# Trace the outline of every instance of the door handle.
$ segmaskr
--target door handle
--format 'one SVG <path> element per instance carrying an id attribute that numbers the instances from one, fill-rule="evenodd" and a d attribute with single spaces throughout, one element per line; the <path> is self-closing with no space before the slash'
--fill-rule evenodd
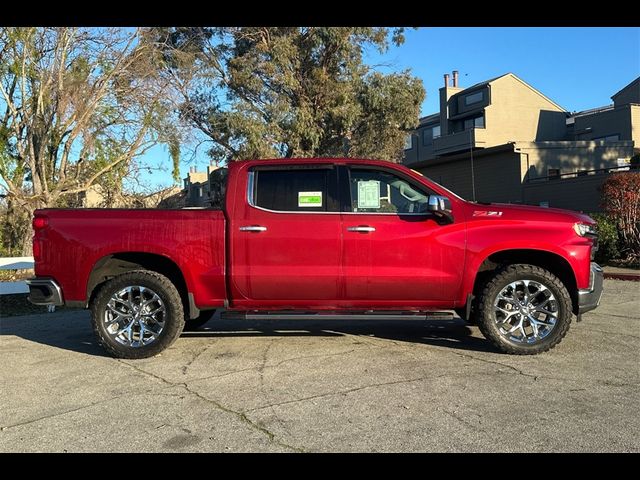
<path id="1" fill-rule="evenodd" d="M 267 227 L 263 226 L 256 225 L 253 225 L 249 226 L 243 226 L 239 227 L 240 232 L 241 231 L 254 232 L 263 232 L 267 230 Z"/>
<path id="2" fill-rule="evenodd" d="M 376 231 L 375 227 L 368 226 L 364 225 L 359 225 L 361 226 L 352 226 L 347 228 L 347 231 L 351 232 L 368 233 Z"/>

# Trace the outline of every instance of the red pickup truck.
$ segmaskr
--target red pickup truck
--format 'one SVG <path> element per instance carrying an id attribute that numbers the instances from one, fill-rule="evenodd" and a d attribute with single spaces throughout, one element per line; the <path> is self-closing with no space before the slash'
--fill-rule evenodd
<path id="1" fill-rule="evenodd" d="M 115 357 L 140 358 L 156 355 L 174 342 L 185 328 L 197 328 L 209 319 L 215 310 L 223 307 L 225 315 L 256 319 L 309 318 L 427 318 L 456 311 L 464 320 L 478 325 L 485 337 L 505 353 L 536 354 L 554 347 L 567 333 L 572 318 L 597 307 L 602 293 L 603 273 L 592 259 L 598 243 L 593 219 L 583 214 L 550 208 L 469 202 L 415 171 L 384 161 L 343 159 L 236 161 L 218 172 L 221 187 L 213 191 L 211 208 L 168 210 L 146 209 L 48 209 L 35 211 L 33 248 L 36 278 L 29 280 L 32 303 L 90 308 L 94 330 L 101 344 Z"/>

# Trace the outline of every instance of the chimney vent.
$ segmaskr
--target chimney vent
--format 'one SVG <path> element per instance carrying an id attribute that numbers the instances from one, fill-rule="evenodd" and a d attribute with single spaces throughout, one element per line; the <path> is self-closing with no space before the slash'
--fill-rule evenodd
<path id="1" fill-rule="evenodd" d="M 449 87 L 449 74 L 444 74 L 444 84 L 445 88 L 448 87 Z"/>
<path id="2" fill-rule="evenodd" d="M 460 73 L 456 70 L 454 70 L 453 73 L 453 87 L 458 87 L 458 73 Z"/>

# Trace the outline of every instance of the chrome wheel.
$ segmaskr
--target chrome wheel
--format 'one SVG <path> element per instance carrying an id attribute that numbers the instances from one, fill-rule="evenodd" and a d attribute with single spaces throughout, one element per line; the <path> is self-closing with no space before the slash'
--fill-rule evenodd
<path id="1" fill-rule="evenodd" d="M 559 311 L 558 302 L 549 288 L 537 281 L 524 279 L 512 282 L 502 289 L 493 303 L 496 323 L 500 334 L 510 341 L 521 344 L 534 344 L 546 338 L 554 328 L 558 319 Z"/>
<path id="2" fill-rule="evenodd" d="M 141 286 L 128 286 L 113 294 L 107 304 L 104 314 L 105 331 L 117 342 L 128 347 L 140 347 L 148 345 L 156 341 L 164 329 L 167 312 L 165 305 L 159 295 L 147 287 Z"/>

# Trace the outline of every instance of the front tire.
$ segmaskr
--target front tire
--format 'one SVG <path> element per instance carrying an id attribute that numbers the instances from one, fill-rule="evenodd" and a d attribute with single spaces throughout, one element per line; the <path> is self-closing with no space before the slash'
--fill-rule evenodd
<path id="1" fill-rule="evenodd" d="M 556 346 L 564 337 L 569 329 L 572 317 L 572 302 L 568 291 L 560 279 L 550 272 L 538 266 L 523 264 L 514 264 L 502 268 L 485 284 L 478 306 L 478 325 L 484 336 L 503 352 L 518 355 L 531 355 L 545 352 Z"/>
<path id="2" fill-rule="evenodd" d="M 169 347 L 180 335 L 184 326 L 184 314 L 182 300 L 174 284 L 166 277 L 156 272 L 144 270 L 136 270 L 117 276 L 106 282 L 90 304 L 93 329 L 101 345 L 113 356 L 119 358 L 136 359 L 152 357 Z"/>

